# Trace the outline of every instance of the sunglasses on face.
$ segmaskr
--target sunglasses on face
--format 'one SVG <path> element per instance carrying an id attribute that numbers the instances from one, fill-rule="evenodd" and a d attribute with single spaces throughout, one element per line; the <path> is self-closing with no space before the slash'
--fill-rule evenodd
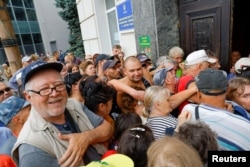
<path id="1" fill-rule="evenodd" d="M 2 90 L 0 90 L 0 95 L 3 95 L 5 91 L 6 92 L 10 92 L 8 91 L 12 90 L 8 87 L 7 87 Z"/>

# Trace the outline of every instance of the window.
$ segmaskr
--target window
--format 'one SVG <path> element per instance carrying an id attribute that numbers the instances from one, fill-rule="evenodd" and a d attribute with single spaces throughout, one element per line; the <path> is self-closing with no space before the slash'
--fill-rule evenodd
<path id="1" fill-rule="evenodd" d="M 44 49 L 43 44 L 36 44 L 35 46 L 36 50 L 36 54 L 37 53 L 40 55 L 44 53 Z"/>
<path id="2" fill-rule="evenodd" d="M 106 6 L 106 10 L 108 10 L 115 6 L 115 1 L 113 0 L 105 0 Z"/>
<path id="3" fill-rule="evenodd" d="M 22 34 L 21 37 L 24 45 L 31 44 L 32 44 L 32 39 L 30 34 Z"/>
<path id="4" fill-rule="evenodd" d="M 16 20 L 22 21 L 26 21 L 26 18 L 25 13 L 23 8 L 13 8 L 16 18 Z"/>
<path id="5" fill-rule="evenodd" d="M 21 44 L 20 36 L 17 34 L 15 34 L 15 36 L 17 40 L 19 47 Z"/>
<path id="6" fill-rule="evenodd" d="M 35 53 L 35 51 L 33 45 L 26 45 L 24 46 L 25 52 L 26 54 L 30 55 L 34 53 Z"/>
<path id="7" fill-rule="evenodd" d="M 31 54 L 35 53 L 36 52 L 42 53 L 44 52 L 44 48 L 41 34 L 39 26 L 37 19 L 36 12 L 34 8 L 34 5 L 33 0 L 6 0 L 7 4 L 7 9 L 8 9 L 11 20 L 14 30 L 15 34 L 19 47 L 19 49 L 22 55 Z M 0 65 L 1 63 L 1 56 L 0 58 Z M 1 44 L 0 47 L 1 49 Z"/>
<path id="8" fill-rule="evenodd" d="M 108 13 L 108 19 L 110 34 L 112 47 L 114 44 L 118 44 L 119 42 L 118 32 L 117 23 L 116 13 L 114 9 L 113 11 Z"/>
<path id="9" fill-rule="evenodd" d="M 117 27 L 117 23 L 116 10 L 115 1 L 113 0 L 105 0 L 106 4 L 108 23 L 109 25 L 109 29 L 111 41 L 111 45 L 113 46 L 115 44 L 119 44 L 118 25 Z"/>
<path id="10" fill-rule="evenodd" d="M 26 9 L 27 14 L 28 18 L 28 20 L 32 21 L 36 21 L 37 20 L 35 10 L 30 9 Z"/>
<path id="11" fill-rule="evenodd" d="M 17 21 L 17 24 L 20 31 L 20 34 L 26 34 L 30 33 L 30 30 L 29 25 L 27 21 Z"/>
<path id="12" fill-rule="evenodd" d="M 33 39 L 35 44 L 42 43 L 42 38 L 41 34 L 33 34 L 32 37 L 33 35 Z"/>
<path id="13" fill-rule="evenodd" d="M 25 7 L 28 8 L 34 8 L 33 0 L 24 0 Z"/>
<path id="14" fill-rule="evenodd" d="M 33 33 L 39 33 L 40 32 L 39 25 L 37 21 L 31 21 L 29 22 L 31 30 Z"/>
<path id="15" fill-rule="evenodd" d="M 11 0 L 13 6 L 22 7 L 23 7 L 22 0 Z"/>

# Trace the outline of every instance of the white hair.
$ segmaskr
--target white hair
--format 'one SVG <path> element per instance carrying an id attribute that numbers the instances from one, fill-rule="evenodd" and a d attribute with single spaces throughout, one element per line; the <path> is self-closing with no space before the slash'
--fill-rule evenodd
<path id="1" fill-rule="evenodd" d="M 173 58 L 174 56 L 174 55 L 178 54 L 182 55 L 182 58 L 184 56 L 184 52 L 183 49 L 177 46 L 173 47 L 169 50 L 168 56 L 171 58 Z"/>

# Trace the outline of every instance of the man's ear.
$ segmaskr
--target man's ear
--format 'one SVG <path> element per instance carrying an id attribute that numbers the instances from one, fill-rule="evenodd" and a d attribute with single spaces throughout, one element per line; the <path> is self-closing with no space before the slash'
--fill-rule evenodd
<path id="1" fill-rule="evenodd" d="M 196 94 L 198 101 L 197 103 L 200 104 L 200 100 L 202 95 L 200 91 L 198 90 Z"/>
<path id="2" fill-rule="evenodd" d="M 167 73 L 167 76 L 164 80 L 164 84 L 166 84 L 170 83 L 170 80 Z"/>
<path id="3" fill-rule="evenodd" d="M 24 91 L 23 94 L 25 98 L 29 103 L 31 99 L 30 93 L 29 95 L 29 92 L 25 91 Z"/>
<path id="4" fill-rule="evenodd" d="M 107 69 L 103 72 L 105 76 L 108 76 L 109 72 L 109 69 Z"/>
<path id="5" fill-rule="evenodd" d="M 125 68 L 122 68 L 122 72 L 123 72 L 125 76 L 127 76 L 127 72 Z"/>

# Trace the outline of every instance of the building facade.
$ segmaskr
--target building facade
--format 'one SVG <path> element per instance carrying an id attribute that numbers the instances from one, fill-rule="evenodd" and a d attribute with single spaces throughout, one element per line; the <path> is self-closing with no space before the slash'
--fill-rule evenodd
<path id="1" fill-rule="evenodd" d="M 117 44 L 121 45 L 126 56 L 134 55 L 140 52 L 146 53 L 154 60 L 161 56 L 166 55 L 168 51 L 172 46 L 179 45 L 178 13 L 177 4 L 176 0 L 163 1 L 151 0 L 76 0 L 84 45 L 86 54 L 104 53 L 111 54 L 112 50 L 112 45 Z"/>
<path id="2" fill-rule="evenodd" d="M 67 50 L 69 46 L 68 41 L 69 30 L 67 28 L 67 24 L 61 18 L 58 14 L 59 9 L 55 7 L 55 2 L 50 0 L 9 0 L 7 6 L 18 43 L 20 52 L 23 55 L 29 55 L 35 53 L 41 55 L 50 54 L 56 50 Z M 7 58 L 3 48 L 0 43 L 0 62 L 1 64 L 7 60 Z"/>

